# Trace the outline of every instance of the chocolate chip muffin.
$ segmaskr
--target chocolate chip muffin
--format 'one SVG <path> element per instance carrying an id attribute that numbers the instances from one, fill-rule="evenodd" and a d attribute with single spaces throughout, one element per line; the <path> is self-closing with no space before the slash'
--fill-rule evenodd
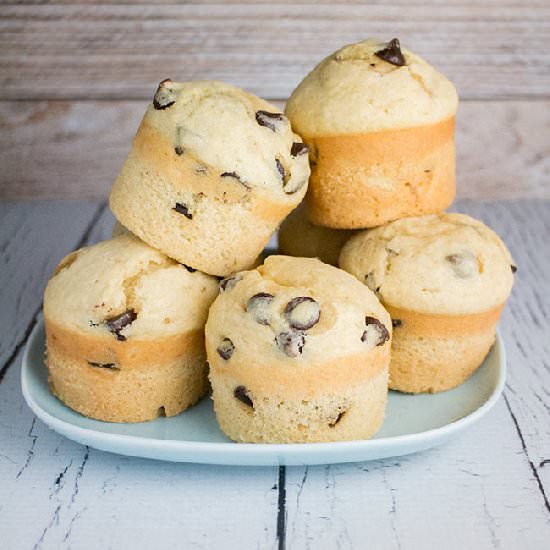
<path id="1" fill-rule="evenodd" d="M 217 294 L 217 279 L 199 272 L 189 270 L 127 233 L 118 237 L 72 253 L 59 264 L 45 291 L 44 312 L 47 342 L 47 362 L 51 389 L 58 398 L 71 408 L 88 417 L 109 422 L 142 422 L 162 416 L 173 416 L 191 406 L 206 394 L 208 388 L 206 359 L 204 345 L 204 327 L 209 307 Z"/>
<path id="2" fill-rule="evenodd" d="M 503 308 L 512 288 L 515 266 L 508 250 L 498 236 L 484 224 L 463 214 L 440 214 L 399 220 L 381 227 L 361 232 L 351 238 L 343 248 L 340 257 L 340 266 L 363 282 L 376 293 L 391 316 L 394 327 L 390 373 L 390 388 L 410 393 L 443 391 L 452 388 L 462 383 L 479 367 L 494 342 L 496 326 Z"/>
<path id="3" fill-rule="evenodd" d="M 206 327 L 206 345 L 215 412 L 222 430 L 232 439 L 239 442 L 312 442 L 363 439 L 371 437 L 382 424 L 386 402 L 391 333 L 390 317 L 370 290 L 343 271 L 314 259 L 271 256 L 257 270 L 242 272 L 222 282 L 219 296 L 212 305 Z"/>
<path id="4" fill-rule="evenodd" d="M 167 80 L 161 83 L 135 137 L 132 149 L 113 187 L 110 198 L 111 208 L 119 221 L 144 241 L 180 262 L 209 274 L 226 275 L 249 267 L 259 254 L 282 219 L 300 203 L 306 191 L 309 173 L 307 147 L 293 131 L 287 118 L 272 105 L 231 85 L 213 81 L 178 83 Z"/>
<path id="5" fill-rule="evenodd" d="M 279 250 L 282 254 L 299 257 L 316 257 L 324 262 L 337 266 L 340 252 L 343 245 L 354 232 L 345 230 L 337 230 L 312 224 L 307 217 L 304 205 L 299 205 L 284 221 L 281 225 L 278 234 Z"/>
<path id="6" fill-rule="evenodd" d="M 373 227 L 402 217 L 441 212 L 452 203 L 455 191 L 454 119 L 458 101 L 455 89 L 449 80 L 418 56 L 400 47 L 398 39 L 386 42 L 370 39 L 363 42 L 346 46 L 322 61 L 299 85 L 288 100 L 286 112 L 294 128 L 310 146 L 312 170 L 307 198 L 308 216 L 313 223 L 335 228 L 350 229 Z"/>

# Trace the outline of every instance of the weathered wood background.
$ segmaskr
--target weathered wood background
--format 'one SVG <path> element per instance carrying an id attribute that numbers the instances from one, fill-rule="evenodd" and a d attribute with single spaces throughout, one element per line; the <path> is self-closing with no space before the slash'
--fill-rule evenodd
<path id="1" fill-rule="evenodd" d="M 2 1 L 0 14 L 0 198 L 73 197 L 105 197 L 126 154 L 145 107 L 159 80 L 168 77 L 181 80 L 217 78 L 235 83 L 269 99 L 283 101 L 298 82 L 321 58 L 343 44 L 373 36 L 384 38 L 399 37 L 405 45 L 423 55 L 455 82 L 462 100 L 457 127 L 459 196 L 469 198 L 499 198 L 550 197 L 547 184 L 550 167 L 550 4 L 547 0 L 451 0 L 347 2 L 278 2 L 256 1 L 213 3 L 123 2 L 113 6 L 105 2 Z"/>
<path id="2" fill-rule="evenodd" d="M 550 537 L 550 352 L 548 328 L 550 201 L 550 0 L 452 0 L 341 2 L 246 1 L 236 2 L 65 2 L 0 0 L 0 549 L 147 550 L 151 548 L 243 549 L 454 549 L 547 550 Z M 113 220 L 104 202 L 156 83 L 163 79 L 224 79 L 281 104 L 298 81 L 324 56 L 340 46 L 370 36 L 399 37 L 405 45 L 423 55 L 456 83 L 461 99 L 457 128 L 459 202 L 454 207 L 480 218 L 503 235 L 519 267 L 514 291 L 500 326 L 509 356 L 509 374 L 504 396 L 492 412 L 465 435 L 441 448 L 407 457 L 359 464 L 290 468 L 226 468 L 157 462 L 103 453 L 77 444 L 49 431 L 25 406 L 19 387 L 21 352 L 40 312 L 43 288 L 55 264 L 70 250 L 109 236 Z"/>

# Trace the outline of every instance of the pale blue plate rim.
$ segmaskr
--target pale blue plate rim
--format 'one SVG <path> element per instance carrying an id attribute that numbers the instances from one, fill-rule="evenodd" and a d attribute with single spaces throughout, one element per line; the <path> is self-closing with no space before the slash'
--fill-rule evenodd
<path id="1" fill-rule="evenodd" d="M 29 352 L 43 329 L 43 320 L 39 319 L 26 344 L 22 360 L 21 381 L 22 393 L 28 406 L 49 428 L 79 443 L 118 454 L 179 462 L 189 462 L 209 464 L 255 466 L 280 464 L 299 465 L 353 462 L 406 455 L 439 445 L 478 421 L 493 408 L 503 391 L 506 379 L 506 354 L 502 338 L 498 330 L 495 343 L 489 355 L 495 354 L 499 372 L 492 393 L 482 405 L 467 415 L 442 426 L 415 433 L 373 439 L 323 443 L 264 444 L 178 440 L 174 439 L 158 439 L 133 435 L 108 433 L 78 426 L 56 417 L 45 410 L 36 402 L 29 386 Z"/>

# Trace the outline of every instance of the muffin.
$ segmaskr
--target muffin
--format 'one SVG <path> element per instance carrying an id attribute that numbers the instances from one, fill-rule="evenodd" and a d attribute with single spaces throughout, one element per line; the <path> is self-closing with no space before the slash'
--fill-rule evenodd
<path id="1" fill-rule="evenodd" d="M 257 270 L 242 272 L 221 282 L 221 294 L 212 305 L 206 327 L 206 344 L 215 411 L 221 429 L 234 441 L 280 443 L 333 441 L 369 438 L 378 430 L 383 420 L 386 402 L 391 333 L 391 318 L 370 290 L 343 271 L 314 259 L 271 255 Z"/>
<path id="2" fill-rule="evenodd" d="M 177 83 L 165 79 L 159 86 L 152 103 L 148 108 L 134 140 L 131 152 L 114 184 L 110 197 L 110 205 L 117 219 L 132 232 L 150 245 L 180 262 L 209 274 L 224 276 L 249 267 L 260 253 L 274 231 L 287 214 L 300 203 L 306 191 L 309 173 L 307 148 L 293 131 L 287 118 L 272 105 L 231 85 L 213 81 Z"/>
<path id="3" fill-rule="evenodd" d="M 402 217 L 441 212 L 451 204 L 455 194 L 455 167 L 454 122 L 458 99 L 455 89 L 449 80 L 418 56 L 407 50 L 401 50 L 397 38 L 387 43 L 371 39 L 346 46 L 322 61 L 299 85 L 288 100 L 286 112 L 294 128 L 309 145 L 312 168 L 309 188 L 306 200 L 308 217 L 314 224 L 343 229 L 352 229 L 374 227 Z"/>
<path id="4" fill-rule="evenodd" d="M 337 266 L 340 252 L 343 245 L 354 232 L 345 230 L 336 230 L 312 224 L 307 218 L 304 206 L 300 204 L 284 221 L 280 227 L 278 235 L 279 250 L 281 254 L 299 257 L 318 257 L 322 262 Z"/>
<path id="5" fill-rule="evenodd" d="M 206 359 L 204 345 L 204 327 L 209 307 L 218 292 L 217 279 L 199 272 L 188 270 L 128 233 L 72 253 L 59 264 L 45 291 L 44 310 L 47 344 L 47 364 L 51 389 L 56 396 L 69 407 L 90 418 L 113 422 L 140 422 L 178 414 L 198 401 L 208 390 Z"/>
<path id="6" fill-rule="evenodd" d="M 125 234 L 130 233 L 127 228 L 124 227 L 120 222 L 116 221 L 113 227 L 112 232 L 112 237 L 116 237 Z M 266 256 L 266 252 L 262 252 L 246 269 L 252 269 L 260 265 L 264 260 Z M 189 266 L 182 264 L 191 272 L 196 271 Z"/>
<path id="7" fill-rule="evenodd" d="M 494 342 L 496 326 L 503 308 L 512 288 L 515 266 L 508 250 L 498 236 L 484 224 L 465 215 L 448 213 L 398 220 L 385 226 L 361 232 L 351 238 L 343 248 L 340 257 L 340 266 L 363 282 L 374 291 L 391 316 L 394 328 L 390 372 L 390 388 L 410 393 L 443 391 L 461 384 L 480 366 Z"/>

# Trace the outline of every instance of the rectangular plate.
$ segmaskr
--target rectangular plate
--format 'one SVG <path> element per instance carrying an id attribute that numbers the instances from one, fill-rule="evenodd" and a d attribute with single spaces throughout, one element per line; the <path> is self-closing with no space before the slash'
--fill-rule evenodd
<path id="1" fill-rule="evenodd" d="M 504 388 L 506 364 L 504 349 L 500 334 L 483 364 L 471 378 L 459 387 L 443 393 L 413 395 L 390 391 L 385 419 L 381 430 L 370 440 L 350 441 L 329 443 L 285 444 L 240 444 L 232 442 L 219 429 L 213 412 L 211 399 L 205 398 L 197 405 L 175 417 L 161 418 L 151 422 L 131 424 L 108 423 L 89 419 L 71 410 L 51 394 L 47 380 L 47 370 L 43 362 L 45 339 L 43 321 L 40 321 L 32 332 L 25 350 L 22 369 L 22 390 L 26 401 L 35 414 L 51 428 L 66 437 L 101 450 L 126 455 L 181 462 L 233 465 L 307 465 L 364 461 L 408 454 L 439 445 L 477 421 L 493 407 Z"/>

